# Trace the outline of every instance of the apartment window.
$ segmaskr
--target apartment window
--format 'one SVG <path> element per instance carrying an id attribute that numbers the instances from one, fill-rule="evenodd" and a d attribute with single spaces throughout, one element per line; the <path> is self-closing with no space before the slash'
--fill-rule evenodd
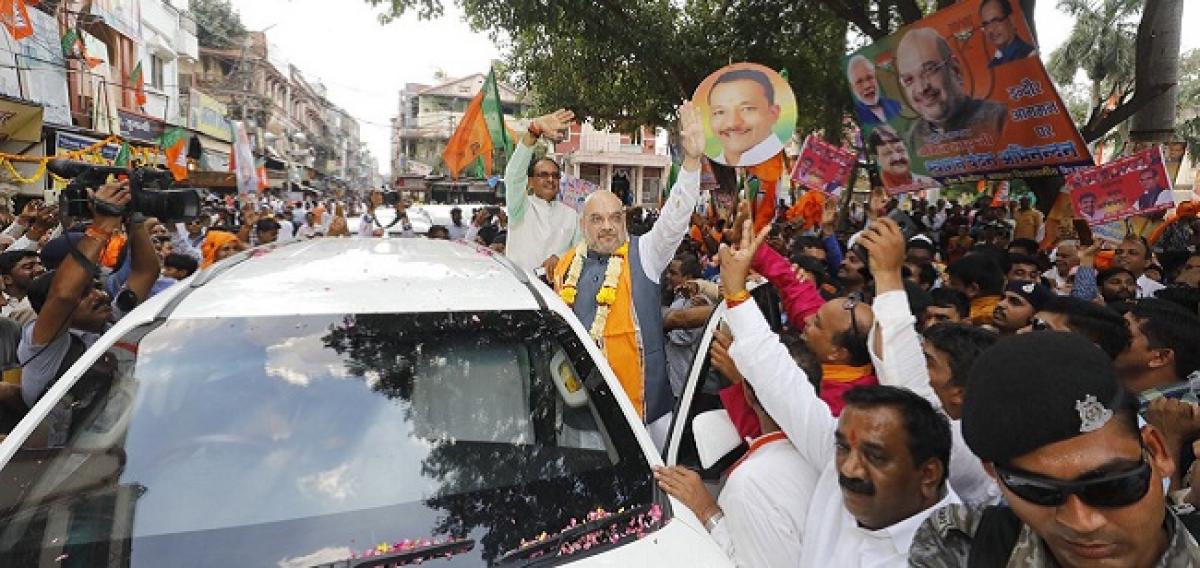
<path id="1" fill-rule="evenodd" d="M 150 83 L 153 88 L 161 90 L 164 89 L 164 71 L 165 63 L 163 59 L 156 55 L 151 55 L 151 64 Z"/>

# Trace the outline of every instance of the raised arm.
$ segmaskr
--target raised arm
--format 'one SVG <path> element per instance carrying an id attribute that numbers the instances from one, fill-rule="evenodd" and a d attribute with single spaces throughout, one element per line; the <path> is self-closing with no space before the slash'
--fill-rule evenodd
<path id="1" fill-rule="evenodd" d="M 908 388 L 939 408 L 942 403 L 931 386 L 915 318 L 911 313 L 901 274 L 906 245 L 903 234 L 893 220 L 882 217 L 860 236 L 858 241 L 867 249 L 870 268 L 875 280 L 877 294 L 872 307 L 875 314 L 875 323 L 871 331 L 868 346 L 880 384 Z"/>
<path id="2" fill-rule="evenodd" d="M 827 405 L 818 397 L 805 373 L 794 361 L 786 348 L 772 331 L 754 301 L 750 299 L 745 285 L 756 246 L 760 246 L 770 229 L 766 228 L 750 241 L 751 228 L 746 226 L 743 230 L 742 248 L 735 252 L 725 245 L 721 251 L 721 268 L 727 303 L 736 304 L 726 314 L 726 320 L 734 337 L 729 353 L 739 370 L 751 384 L 764 408 L 779 425 L 807 462 L 817 468 L 823 468 L 834 456 L 834 436 L 836 421 Z"/>
<path id="3" fill-rule="evenodd" d="M 639 249 L 643 270 L 655 283 L 672 260 L 679 245 L 687 234 L 692 213 L 698 203 L 702 160 L 705 141 L 703 124 L 698 109 L 689 101 L 685 101 L 680 110 L 681 143 L 685 157 L 677 180 L 652 229 L 639 239 Z"/>
<path id="4" fill-rule="evenodd" d="M 568 127 L 574 119 L 574 112 L 560 109 L 552 113 L 534 119 L 526 132 L 520 139 L 506 167 L 504 179 L 505 185 L 505 198 L 508 216 L 513 224 L 520 224 L 528 208 L 528 169 L 533 158 L 534 150 L 538 140 L 543 136 L 553 137 Z"/>

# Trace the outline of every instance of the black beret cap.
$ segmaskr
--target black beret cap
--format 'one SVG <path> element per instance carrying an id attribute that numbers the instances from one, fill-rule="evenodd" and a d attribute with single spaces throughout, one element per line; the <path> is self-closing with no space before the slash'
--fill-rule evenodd
<path id="1" fill-rule="evenodd" d="M 1124 395 L 1111 361 L 1100 348 L 1081 335 L 1068 332 L 1043 331 L 1016 335 L 999 341 L 976 359 L 969 374 L 962 411 L 962 432 L 967 445 L 981 460 L 1004 463 L 1052 443 L 1072 438 L 1098 429 L 1108 422 L 1122 403 Z"/>

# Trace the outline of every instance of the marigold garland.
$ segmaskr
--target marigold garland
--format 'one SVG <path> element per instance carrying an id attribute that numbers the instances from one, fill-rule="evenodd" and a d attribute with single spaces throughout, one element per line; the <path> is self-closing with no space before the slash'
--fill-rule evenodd
<path id="1" fill-rule="evenodd" d="M 626 242 L 611 255 L 608 261 L 602 286 L 596 295 L 597 309 L 589 334 L 597 344 L 601 344 L 611 307 L 617 299 L 617 288 L 625 259 L 628 253 L 630 243 Z M 576 248 L 560 296 L 567 305 L 573 307 L 577 297 L 577 286 L 581 275 L 584 259 L 587 253 L 586 243 L 581 242 Z"/>

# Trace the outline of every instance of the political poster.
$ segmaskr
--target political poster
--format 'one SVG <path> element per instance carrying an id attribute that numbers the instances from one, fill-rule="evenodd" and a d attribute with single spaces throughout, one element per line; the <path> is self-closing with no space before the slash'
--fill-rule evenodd
<path id="1" fill-rule="evenodd" d="M 706 132 L 706 155 L 715 162 L 726 166 L 745 167 L 757 165 L 773 158 L 782 151 L 794 132 L 798 114 L 795 96 L 786 80 L 775 71 L 762 65 L 751 63 L 738 63 L 724 67 L 709 75 L 697 88 L 693 100 L 702 115 Z"/>
<path id="2" fill-rule="evenodd" d="M 867 157 L 879 165 L 884 187 L 893 193 L 912 191 L 937 184 L 947 184 L 1067 174 L 1092 164 L 1091 156 L 1045 70 L 1019 4 L 1012 0 L 964 0 L 945 8 L 845 57 L 843 66 L 851 91 L 857 120 L 863 132 Z"/>
<path id="3" fill-rule="evenodd" d="M 801 149 L 791 173 L 791 180 L 802 186 L 834 195 L 839 194 L 847 185 L 857 157 L 855 152 L 829 144 L 815 135 L 810 134 Z"/>
<path id="4" fill-rule="evenodd" d="M 585 199 L 600 188 L 593 183 L 584 179 L 568 176 L 563 176 L 560 181 L 560 185 L 559 200 L 566 205 L 573 209 L 578 213 L 582 214 Z"/>
<path id="5" fill-rule="evenodd" d="M 1071 174 L 1066 181 L 1077 216 L 1093 226 L 1107 224 L 1134 216 L 1159 217 L 1168 209 L 1175 205 L 1162 149 L 1156 147 L 1130 156 L 1119 158 L 1106 164 Z"/>

